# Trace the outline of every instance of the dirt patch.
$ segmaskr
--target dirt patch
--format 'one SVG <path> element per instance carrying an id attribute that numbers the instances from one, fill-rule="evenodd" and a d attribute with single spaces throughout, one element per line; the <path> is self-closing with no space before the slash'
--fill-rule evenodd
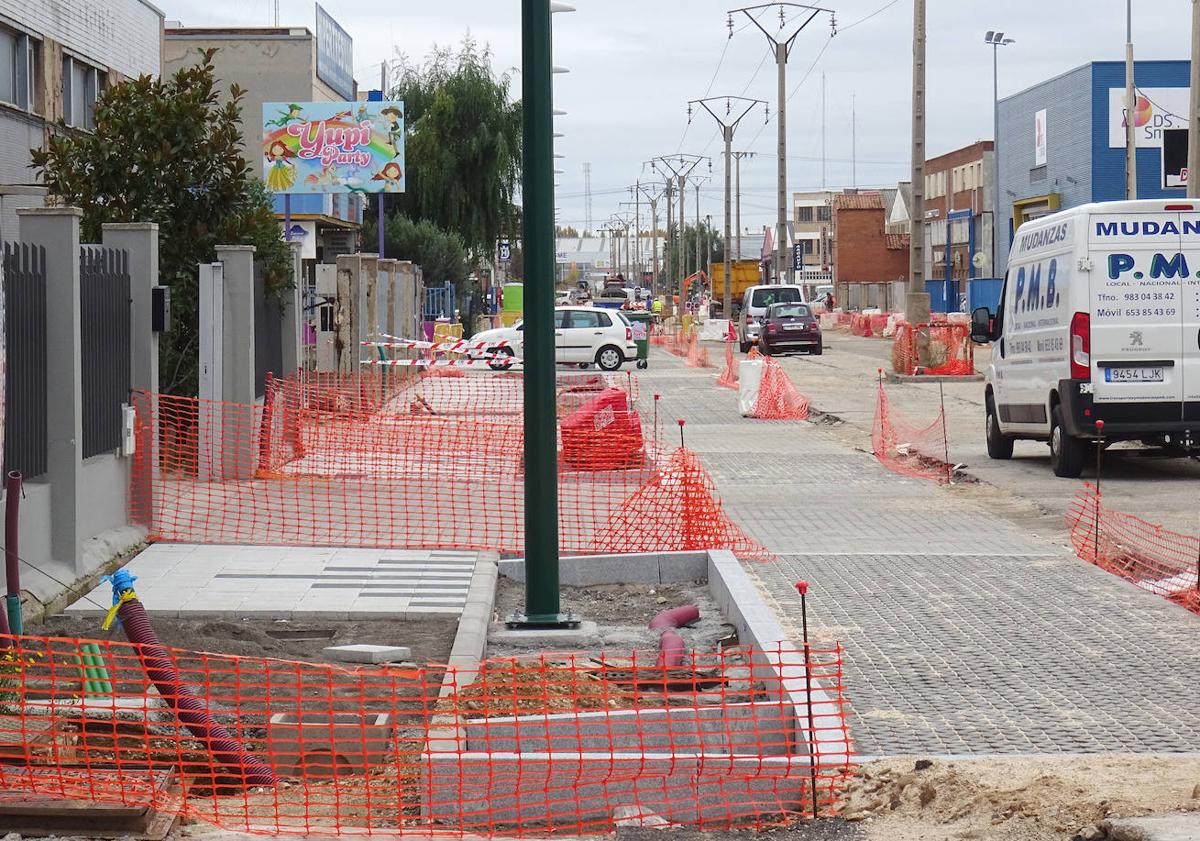
<path id="1" fill-rule="evenodd" d="M 406 646 L 412 649 L 413 662 L 442 664 L 448 659 L 458 620 L 431 618 L 419 622 L 373 619 L 333 621 L 249 620 L 219 619 L 174 619 L 151 616 L 153 626 L 163 644 L 173 648 L 246 657 L 261 657 L 312 662 L 327 662 L 321 652 L 326 646 L 359 643 Z M 124 634 L 114 628 L 111 633 L 101 629 L 99 617 L 52 616 L 26 629 L 28 633 L 49 636 L 125 640 Z M 304 631 L 333 633 L 329 637 L 315 633 L 305 636 Z"/>
<path id="2" fill-rule="evenodd" d="M 849 821 L 859 824 L 874 841 L 948 841 L 967 838 L 982 841 L 1067 841 L 1074 838 L 1101 838 L 1091 834 L 1102 820 L 1116 816 L 1137 816 L 1161 812 L 1200 810 L 1200 799 L 1193 796 L 1200 781 L 1200 758 L 1111 755 L 1091 757 L 996 758 L 951 762 L 906 759 L 876 761 L 863 766 L 851 782 L 843 815 Z"/>
<path id="3" fill-rule="evenodd" d="M 618 655 L 657 650 L 660 632 L 647 627 L 651 619 L 662 610 L 683 605 L 698 605 L 701 619 L 692 627 L 678 629 L 688 650 L 709 652 L 717 650 L 722 640 L 735 633 L 712 598 L 707 582 L 677 582 L 663 585 L 629 584 L 596 585 L 588 587 L 562 587 L 560 591 L 561 610 L 572 612 L 582 620 L 598 624 L 595 637 L 579 641 L 564 641 L 561 646 L 543 639 L 533 648 L 510 640 L 489 642 L 488 655 L 492 657 L 527 653 L 534 650 L 586 650 L 594 655 L 603 652 Z M 524 583 L 501 577 L 498 581 L 494 617 L 498 622 L 524 608 Z"/>

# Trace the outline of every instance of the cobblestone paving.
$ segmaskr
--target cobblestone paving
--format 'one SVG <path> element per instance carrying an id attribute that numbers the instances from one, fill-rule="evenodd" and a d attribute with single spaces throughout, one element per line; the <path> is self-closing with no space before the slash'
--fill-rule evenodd
<path id="1" fill-rule="evenodd" d="M 642 386 L 643 398 L 658 391 L 665 430 L 682 414 L 688 446 L 701 454 L 733 518 L 782 558 L 778 562 L 746 565 L 774 603 L 782 622 L 799 637 L 799 600 L 793 584 L 802 578 L 811 581 L 810 623 L 821 638 L 842 640 L 846 650 L 845 673 L 857 749 L 863 755 L 1131 752 L 1189 752 L 1200 743 L 1200 708 L 1193 678 L 1200 666 L 1200 618 L 1088 565 L 943 487 L 887 472 L 871 455 L 846 446 L 829 431 L 808 423 L 763 423 L 739 417 L 735 392 L 714 386 L 711 371 L 688 370 L 677 360 L 658 353 Z"/>

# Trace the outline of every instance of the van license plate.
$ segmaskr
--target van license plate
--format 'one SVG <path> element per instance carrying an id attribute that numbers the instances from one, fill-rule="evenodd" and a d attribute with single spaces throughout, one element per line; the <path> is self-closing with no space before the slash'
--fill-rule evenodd
<path id="1" fill-rule="evenodd" d="M 1105 368 L 1105 378 L 1107 382 L 1145 382 L 1152 383 L 1164 381 L 1164 371 L 1163 367 L 1139 368 Z"/>

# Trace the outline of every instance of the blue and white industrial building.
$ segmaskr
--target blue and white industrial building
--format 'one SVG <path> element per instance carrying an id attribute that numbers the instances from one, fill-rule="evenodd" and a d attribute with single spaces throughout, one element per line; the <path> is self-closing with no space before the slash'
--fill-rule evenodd
<path id="1" fill-rule="evenodd" d="M 998 151 L 999 163 L 997 269 L 1001 275 L 1005 269 L 1012 235 L 1023 221 L 1095 201 L 1119 200 L 1125 197 L 1125 64 L 1117 60 L 1088 63 L 999 101 Z M 1141 61 L 1135 63 L 1137 151 L 1137 198 L 1168 198 L 1185 196 L 1185 187 L 1179 184 L 1180 143 L 1186 167 L 1186 132 L 1189 103 L 1189 61 Z M 1164 138 L 1168 148 L 1164 167 Z"/>

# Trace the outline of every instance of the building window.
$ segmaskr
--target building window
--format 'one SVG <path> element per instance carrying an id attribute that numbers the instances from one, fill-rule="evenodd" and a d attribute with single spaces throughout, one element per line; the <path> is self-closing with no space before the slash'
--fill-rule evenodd
<path id="1" fill-rule="evenodd" d="M 813 206 L 801 206 L 797 209 L 798 213 L 798 221 L 802 223 L 811 223 L 813 220 Z"/>
<path id="2" fill-rule="evenodd" d="M 71 126 L 88 130 L 94 129 L 94 109 L 101 87 L 100 70 L 92 65 L 68 55 L 63 56 L 63 109 L 64 121 Z"/>
<path id="3" fill-rule="evenodd" d="M 24 109 L 31 109 L 35 61 L 35 51 L 37 42 L 26 34 L 0 27 L 0 101 Z"/>
<path id="4" fill-rule="evenodd" d="M 831 220 L 831 209 L 829 205 L 817 206 L 817 220 L 823 222 L 827 222 Z"/>

